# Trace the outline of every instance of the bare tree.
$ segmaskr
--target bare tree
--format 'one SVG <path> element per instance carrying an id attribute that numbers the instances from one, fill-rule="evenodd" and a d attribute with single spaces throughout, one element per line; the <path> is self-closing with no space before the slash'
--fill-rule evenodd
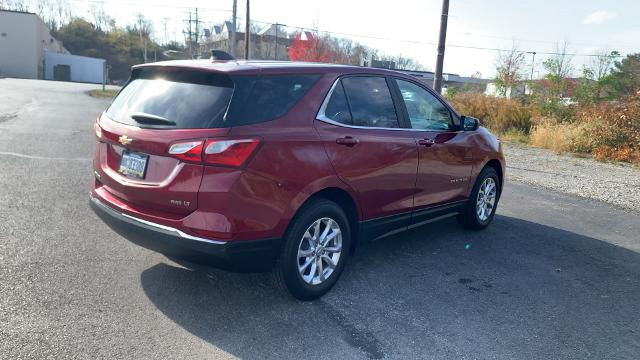
<path id="1" fill-rule="evenodd" d="M 102 3 L 92 3 L 89 8 L 89 13 L 92 19 L 92 23 L 93 23 L 97 30 L 108 32 L 112 19 L 106 12 Z"/>
<path id="2" fill-rule="evenodd" d="M 152 21 L 148 19 L 142 14 L 138 13 L 136 16 L 136 21 L 134 27 L 134 31 L 138 32 L 141 45 L 143 46 L 142 50 L 143 60 L 146 64 L 147 60 L 147 51 L 148 43 L 153 32 L 153 25 Z"/>
<path id="3" fill-rule="evenodd" d="M 616 59 L 621 54 L 617 51 L 610 51 L 606 49 L 600 52 L 596 57 L 593 57 L 591 64 L 591 68 L 593 71 L 593 80 L 600 82 L 607 76 L 608 76 L 611 70 Z"/>
<path id="4" fill-rule="evenodd" d="M 137 13 L 135 23 L 135 29 L 139 34 L 140 39 L 148 38 L 152 35 L 153 31 L 153 22 L 147 18 L 141 13 Z"/>
<path id="5" fill-rule="evenodd" d="M 514 41 L 511 50 L 499 53 L 499 54 L 496 60 L 496 75 L 495 80 L 498 92 L 503 96 L 506 96 L 507 92 L 511 90 L 523 80 L 523 68 L 525 64 L 525 53 L 519 50 Z"/>
<path id="6" fill-rule="evenodd" d="M 590 65 L 583 66 L 582 72 L 582 76 L 576 90 L 576 96 L 580 102 L 596 102 L 602 99 L 604 90 L 607 86 L 610 79 L 610 74 L 615 60 L 620 54 L 616 51 L 602 50 L 598 55 L 593 57 Z"/>
<path id="7" fill-rule="evenodd" d="M 556 52 L 543 62 L 543 65 L 547 73 L 545 77 L 550 83 L 550 95 L 555 98 L 564 96 L 567 89 L 568 79 L 573 73 L 574 69 L 572 62 L 574 56 L 568 52 L 569 44 L 566 40 L 561 44 L 556 45 Z"/>
<path id="8" fill-rule="evenodd" d="M 27 0 L 0 0 L 0 9 L 16 11 L 29 11 L 29 1 Z"/>

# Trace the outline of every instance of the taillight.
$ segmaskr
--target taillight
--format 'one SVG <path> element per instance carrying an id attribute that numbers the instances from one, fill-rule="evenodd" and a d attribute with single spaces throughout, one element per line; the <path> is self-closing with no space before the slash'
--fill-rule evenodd
<path id="1" fill-rule="evenodd" d="M 259 143 L 259 139 L 244 139 L 224 140 L 208 139 L 206 140 L 180 142 L 172 144 L 169 150 L 169 154 L 184 161 L 192 162 L 196 162 L 213 165 L 242 166 L 255 151 Z"/>
<path id="2" fill-rule="evenodd" d="M 241 166 L 250 157 L 257 147 L 260 141 L 256 139 L 242 139 L 240 140 L 207 140 L 206 142 L 203 161 L 208 164 L 214 164 L 234 166 Z"/>
<path id="3" fill-rule="evenodd" d="M 203 141 L 201 140 L 199 141 L 195 141 L 183 142 L 172 144 L 169 150 L 169 154 L 170 154 L 177 158 L 185 161 L 194 162 L 201 162 L 202 156 Z"/>

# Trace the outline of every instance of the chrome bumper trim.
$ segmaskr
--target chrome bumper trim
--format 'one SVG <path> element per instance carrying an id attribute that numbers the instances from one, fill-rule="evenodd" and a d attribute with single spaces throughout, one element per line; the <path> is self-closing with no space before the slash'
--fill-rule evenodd
<path id="1" fill-rule="evenodd" d="M 218 240 L 214 240 L 193 236 L 185 233 L 175 228 L 170 227 L 134 217 L 130 215 L 122 213 L 113 209 L 105 204 L 90 193 L 90 201 L 101 208 L 112 216 L 120 220 L 134 225 L 141 226 L 148 229 L 170 235 L 176 236 L 190 240 L 203 242 L 213 244 L 223 245 L 227 242 Z"/>

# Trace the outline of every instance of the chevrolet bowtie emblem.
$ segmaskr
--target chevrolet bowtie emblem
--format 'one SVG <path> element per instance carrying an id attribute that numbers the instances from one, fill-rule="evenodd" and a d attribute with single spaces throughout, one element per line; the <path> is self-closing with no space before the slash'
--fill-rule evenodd
<path id="1" fill-rule="evenodd" d="M 134 140 L 130 138 L 129 138 L 125 135 L 123 135 L 119 137 L 118 141 L 123 145 L 128 145 Z"/>

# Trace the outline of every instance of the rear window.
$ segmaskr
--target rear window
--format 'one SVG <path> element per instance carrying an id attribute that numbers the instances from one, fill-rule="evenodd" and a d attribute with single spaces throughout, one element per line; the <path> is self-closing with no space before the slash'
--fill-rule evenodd
<path id="1" fill-rule="evenodd" d="M 230 76 L 212 73 L 188 71 L 161 71 L 150 69 L 144 69 L 135 71 L 131 81 L 122 89 L 105 114 L 115 121 L 134 126 L 166 129 L 187 128 L 213 128 L 237 126 L 269 121 L 282 116 L 291 109 L 318 79 L 320 75 L 277 75 L 255 76 Z M 144 114 L 169 120 L 165 123 L 154 121 L 149 123 L 137 116 L 135 121 L 131 114 Z"/>

